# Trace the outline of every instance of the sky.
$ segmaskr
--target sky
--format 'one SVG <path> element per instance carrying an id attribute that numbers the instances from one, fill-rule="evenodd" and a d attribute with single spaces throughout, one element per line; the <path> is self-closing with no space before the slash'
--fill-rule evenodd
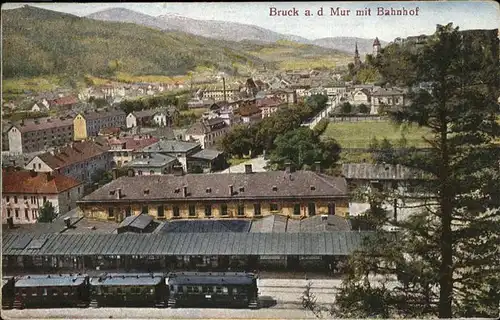
<path id="1" fill-rule="evenodd" d="M 2 10 L 18 7 L 27 4 L 51 10 L 64 12 L 82 16 L 110 8 L 121 7 L 154 16 L 173 14 L 196 19 L 229 21 L 255 25 L 280 33 L 297 35 L 309 39 L 344 36 L 366 38 L 379 38 L 387 41 L 391 41 L 398 37 L 404 37 L 422 34 L 432 34 L 435 30 L 436 24 L 445 24 L 452 22 L 462 30 L 471 29 L 491 29 L 500 28 L 500 6 L 494 1 L 451 1 L 423 2 L 395 1 L 391 2 L 281 2 L 210 3 L 208 2 L 194 3 L 118 3 L 10 3 L 2 5 Z M 414 11 L 418 8 L 418 15 L 409 16 L 381 16 L 377 15 L 378 6 L 385 9 L 405 9 Z M 279 10 L 297 9 L 299 16 L 270 16 L 272 8 Z M 339 16 L 331 15 L 331 8 L 350 9 L 350 14 L 346 16 Z M 356 16 L 356 9 L 371 8 L 371 16 Z M 324 16 L 317 16 L 319 8 L 323 8 Z M 310 9 L 312 16 L 305 16 L 305 9 Z"/>

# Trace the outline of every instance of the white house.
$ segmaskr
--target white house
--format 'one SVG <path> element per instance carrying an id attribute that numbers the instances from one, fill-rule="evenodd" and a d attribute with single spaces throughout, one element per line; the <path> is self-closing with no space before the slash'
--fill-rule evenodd
<path id="1" fill-rule="evenodd" d="M 45 202 L 50 201 L 56 212 L 62 215 L 76 207 L 76 201 L 80 199 L 83 195 L 83 187 L 82 183 L 70 177 L 64 175 L 12 169 L 4 169 L 2 172 L 2 223 L 6 223 L 8 218 L 12 219 L 14 224 L 22 224 L 35 223 Z"/>

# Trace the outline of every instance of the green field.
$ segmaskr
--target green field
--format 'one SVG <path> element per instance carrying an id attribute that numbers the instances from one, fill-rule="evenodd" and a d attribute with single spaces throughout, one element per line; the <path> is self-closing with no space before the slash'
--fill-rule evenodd
<path id="1" fill-rule="evenodd" d="M 393 124 L 388 121 L 382 122 L 354 122 L 350 123 L 346 122 L 340 123 L 330 123 L 324 133 L 322 138 L 330 137 L 335 139 L 340 143 L 343 148 L 368 148 L 370 143 L 375 136 L 379 141 L 385 138 L 394 143 L 401 139 L 403 133 L 409 145 L 419 147 L 426 147 L 428 146 L 422 138 L 428 132 L 426 129 L 414 127 L 402 130 L 397 125 Z"/>

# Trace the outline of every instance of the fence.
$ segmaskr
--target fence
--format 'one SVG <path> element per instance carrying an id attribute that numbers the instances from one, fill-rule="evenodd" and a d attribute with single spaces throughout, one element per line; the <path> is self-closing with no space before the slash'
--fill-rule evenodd
<path id="1" fill-rule="evenodd" d="M 336 116 L 332 117 L 329 117 L 329 121 L 332 122 L 379 122 L 388 121 L 388 117 L 378 116 Z"/>

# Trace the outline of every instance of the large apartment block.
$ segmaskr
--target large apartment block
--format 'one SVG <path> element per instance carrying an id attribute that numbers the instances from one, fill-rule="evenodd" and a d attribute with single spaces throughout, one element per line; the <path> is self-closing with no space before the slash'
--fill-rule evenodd
<path id="1" fill-rule="evenodd" d="M 101 129 L 115 127 L 126 127 L 126 113 L 119 109 L 112 109 L 96 112 L 98 111 L 84 113 L 80 113 L 73 119 L 74 129 L 74 141 L 81 141 L 93 136 L 97 136 Z"/>
<path id="2" fill-rule="evenodd" d="M 73 140 L 73 122 L 71 118 L 62 118 L 45 118 L 25 120 L 19 124 L 12 125 L 6 132 L 10 152 L 17 154 L 34 152 L 44 150 L 51 147 L 57 146 L 61 146 Z"/>

